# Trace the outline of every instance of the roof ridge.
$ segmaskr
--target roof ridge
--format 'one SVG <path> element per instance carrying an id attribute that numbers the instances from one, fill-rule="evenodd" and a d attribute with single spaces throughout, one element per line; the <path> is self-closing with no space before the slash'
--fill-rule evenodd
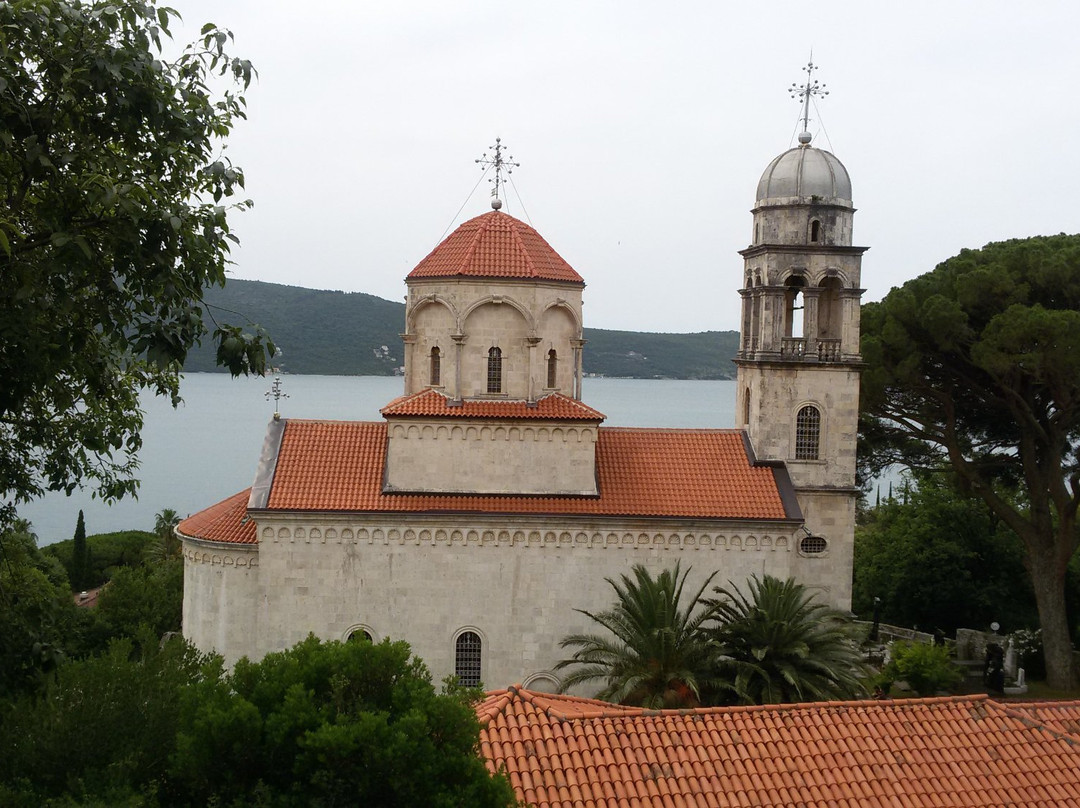
<path id="1" fill-rule="evenodd" d="M 510 231 L 515 243 L 523 258 L 527 269 L 528 277 L 533 278 L 538 277 L 538 272 L 530 251 L 524 241 L 516 225 L 517 224 L 525 224 L 512 217 L 509 226 Z"/>

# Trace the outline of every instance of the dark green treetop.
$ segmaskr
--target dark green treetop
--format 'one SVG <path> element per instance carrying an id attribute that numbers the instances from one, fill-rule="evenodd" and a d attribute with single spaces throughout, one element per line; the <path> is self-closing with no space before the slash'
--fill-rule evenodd
<path id="1" fill-rule="evenodd" d="M 862 309 L 862 353 L 868 367 L 863 377 L 860 463 L 871 472 L 890 463 L 931 470 L 949 467 L 963 492 L 979 497 L 1022 541 L 1043 629 L 1048 679 L 1052 686 L 1066 690 L 1075 684 L 1064 598 L 1065 573 L 1070 559 L 1080 542 L 1076 519 L 1080 496 L 1080 468 L 1077 451 L 1080 435 L 1080 235 L 1059 235 L 995 243 L 978 250 L 966 250 Z"/>

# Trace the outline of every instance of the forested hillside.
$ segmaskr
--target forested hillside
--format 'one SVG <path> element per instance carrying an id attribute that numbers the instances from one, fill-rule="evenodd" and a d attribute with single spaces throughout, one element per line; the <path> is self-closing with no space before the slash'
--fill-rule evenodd
<path id="1" fill-rule="evenodd" d="M 264 327 L 282 352 L 278 364 L 288 373 L 338 375 L 392 375 L 404 362 L 400 334 L 404 328 L 404 304 L 361 293 L 315 290 L 261 282 L 231 279 L 224 289 L 210 288 L 205 297 L 215 318 L 237 322 L 238 314 Z M 708 379 L 733 378 L 735 369 L 731 361 L 737 348 L 738 334 L 732 331 L 685 334 L 658 334 L 585 328 L 584 372 L 608 377 Z M 190 354 L 184 370 L 191 372 L 216 371 L 213 352 L 208 344 Z"/>

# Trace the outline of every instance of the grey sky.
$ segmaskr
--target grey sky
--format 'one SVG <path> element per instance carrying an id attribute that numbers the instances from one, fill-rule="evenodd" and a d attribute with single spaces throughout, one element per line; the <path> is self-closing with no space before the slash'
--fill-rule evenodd
<path id="1" fill-rule="evenodd" d="M 814 145 L 833 151 L 850 170 L 856 207 L 855 244 L 870 246 L 862 279 L 870 301 L 962 249 L 1006 238 L 1079 230 L 1077 149 L 1080 9 L 1078 2 L 684 2 L 310 2 L 173 0 L 189 26 L 177 39 L 191 39 L 206 20 L 234 30 L 234 54 L 253 60 L 261 79 L 248 93 L 250 120 L 238 126 L 227 152 L 245 171 L 254 209 L 233 219 L 243 245 L 235 254 L 234 277 L 403 298 L 403 278 L 440 240 L 449 227 L 488 210 L 488 187 L 481 185 L 454 219 L 481 174 L 474 162 L 499 135 L 518 163 L 504 210 L 534 226 L 586 278 L 586 324 L 602 328 L 680 332 L 738 328 L 739 249 L 748 245 L 757 178 L 773 157 L 794 144 L 799 109 L 785 88 L 803 80 L 810 49 L 831 94 L 811 111 Z"/>

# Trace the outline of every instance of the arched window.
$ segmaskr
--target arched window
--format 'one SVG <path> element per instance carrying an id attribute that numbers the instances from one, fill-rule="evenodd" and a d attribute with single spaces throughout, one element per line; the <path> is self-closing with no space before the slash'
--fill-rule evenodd
<path id="1" fill-rule="evenodd" d="M 439 386 L 441 383 L 441 352 L 438 346 L 431 348 L 430 359 L 430 386 Z"/>
<path id="2" fill-rule="evenodd" d="M 748 426 L 750 421 L 751 403 L 751 391 L 749 386 L 745 388 L 744 405 L 744 412 L 743 425 Z"/>
<path id="3" fill-rule="evenodd" d="M 557 385 L 557 352 L 553 349 L 548 351 L 547 360 L 547 388 L 555 388 Z"/>
<path id="4" fill-rule="evenodd" d="M 481 681 L 481 663 L 482 645 L 480 637 L 476 633 L 469 631 L 464 631 L 457 637 L 455 652 L 455 673 L 462 686 L 477 687 Z"/>
<path id="5" fill-rule="evenodd" d="M 348 642 L 356 642 L 365 641 L 369 643 L 373 643 L 373 637 L 368 631 L 362 628 L 351 631 L 347 639 Z"/>
<path id="6" fill-rule="evenodd" d="M 814 405 L 806 405 L 798 411 L 796 421 L 795 450 L 795 459 L 800 460 L 816 460 L 819 456 L 820 433 L 821 417 L 820 412 Z"/>
<path id="7" fill-rule="evenodd" d="M 502 358 L 501 349 L 497 347 L 491 347 L 488 353 L 487 378 L 487 393 L 502 393 Z"/>
<path id="8" fill-rule="evenodd" d="M 806 282 L 801 276 L 792 276 L 786 281 L 785 304 L 785 336 L 791 338 L 803 338 L 803 308 L 804 300 L 803 291 Z"/>
<path id="9" fill-rule="evenodd" d="M 819 220 L 814 220 L 811 222 L 810 233 L 810 241 L 817 244 L 821 239 L 821 224 Z"/>

